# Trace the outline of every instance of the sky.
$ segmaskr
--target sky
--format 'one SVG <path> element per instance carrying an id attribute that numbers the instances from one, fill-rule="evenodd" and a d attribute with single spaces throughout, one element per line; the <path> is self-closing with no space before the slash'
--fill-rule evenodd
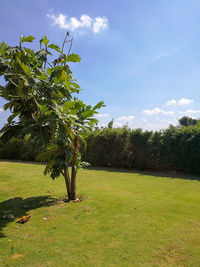
<path id="1" fill-rule="evenodd" d="M 185 115 L 195 118 L 200 118 L 200 0 L 194 0 L 139 0 L 125 0 L 121 1 L 111 0 L 78 0 L 74 1 L 62 0 L 55 1 L 51 0 L 37 0 L 31 1 L 23 0 L 1 1 L 0 16 L 0 42 L 4 41 L 10 45 L 17 45 L 21 35 L 33 35 L 39 40 L 43 35 L 47 35 L 51 42 L 61 46 L 67 30 L 73 38 L 72 52 L 80 55 L 82 59 L 81 63 L 72 63 L 71 67 L 73 74 L 81 88 L 80 98 L 88 104 L 94 105 L 102 99 L 107 107 L 101 109 L 98 115 L 99 125 L 105 126 L 114 118 L 114 126 L 119 127 L 126 125 L 132 128 L 140 127 L 146 130 L 158 130 L 166 128 L 170 124 L 177 125 L 179 118 Z M 0 98 L 0 129 L 6 122 L 9 112 L 3 110 L 4 100 Z M 32 47 L 37 48 L 37 41 Z"/>

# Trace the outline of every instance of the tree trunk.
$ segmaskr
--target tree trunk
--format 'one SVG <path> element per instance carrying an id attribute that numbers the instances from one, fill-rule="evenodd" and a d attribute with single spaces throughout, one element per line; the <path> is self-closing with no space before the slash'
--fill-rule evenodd
<path id="1" fill-rule="evenodd" d="M 76 179 L 77 169 L 76 167 L 77 163 L 77 159 L 79 158 L 77 158 L 79 150 L 79 141 L 78 137 L 75 137 L 74 144 L 74 150 L 72 164 L 71 181 L 71 195 L 70 200 L 76 200 Z"/>
<path id="2" fill-rule="evenodd" d="M 70 196 L 71 200 L 76 200 L 76 176 L 77 172 L 74 167 L 72 167 L 71 182 L 71 198 Z"/>
<path id="3" fill-rule="evenodd" d="M 68 200 L 70 200 L 71 196 L 71 189 L 70 178 L 68 169 L 67 167 L 64 171 L 64 175 L 65 181 L 67 192 Z"/>

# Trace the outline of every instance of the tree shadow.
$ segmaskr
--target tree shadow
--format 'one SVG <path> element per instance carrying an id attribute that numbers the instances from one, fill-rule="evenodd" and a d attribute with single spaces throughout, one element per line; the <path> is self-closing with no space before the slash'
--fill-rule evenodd
<path id="1" fill-rule="evenodd" d="M 141 175 L 147 175 L 157 177 L 161 177 L 175 179 L 196 180 L 200 181 L 200 176 L 195 175 L 193 174 L 183 173 L 175 171 L 143 171 L 139 170 L 127 169 L 107 167 L 89 167 L 85 169 L 92 170 L 96 170 L 110 172 L 129 173 L 133 173 Z"/>
<path id="2" fill-rule="evenodd" d="M 2 231 L 6 226 L 8 224 L 14 221 L 15 219 L 16 218 L 20 218 L 22 216 L 26 216 L 30 210 L 33 210 L 42 207 L 47 207 L 52 205 L 55 203 L 55 199 L 48 196 L 35 196 L 37 197 L 32 197 L 24 199 L 20 197 L 17 197 L 13 198 L 0 202 L 0 238 L 5 237 L 6 237 L 2 232 Z M 9 214 L 10 213 L 14 215 L 16 217 L 11 219 L 6 219 L 2 217 L 7 213 Z"/>

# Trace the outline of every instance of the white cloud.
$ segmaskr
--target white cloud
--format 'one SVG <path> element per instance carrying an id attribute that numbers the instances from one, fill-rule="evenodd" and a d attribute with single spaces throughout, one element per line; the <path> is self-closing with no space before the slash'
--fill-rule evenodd
<path id="1" fill-rule="evenodd" d="M 113 124 L 114 127 L 122 127 L 135 119 L 135 117 L 131 115 L 127 116 L 121 116 L 116 119 Z"/>
<path id="2" fill-rule="evenodd" d="M 63 14 L 55 15 L 51 12 L 46 16 L 49 17 L 53 22 L 53 24 L 57 25 L 62 29 L 69 30 L 73 31 L 77 29 L 90 28 L 92 29 L 95 34 L 99 33 L 100 31 L 105 30 L 108 26 L 108 19 L 105 17 L 98 17 L 92 18 L 89 16 L 85 14 L 84 14 L 78 19 L 74 17 L 69 18 L 65 15 Z"/>
<path id="3" fill-rule="evenodd" d="M 74 31 L 75 29 L 80 28 L 87 27 L 87 28 L 91 27 L 92 21 L 92 19 L 87 15 L 83 14 L 80 18 L 80 20 L 74 17 L 71 17 L 68 21 L 66 15 L 60 14 L 57 16 L 56 16 L 53 14 L 47 14 L 47 17 L 51 18 L 53 20 L 54 24 L 59 26 L 59 27 L 63 29 L 70 30 Z"/>
<path id="4" fill-rule="evenodd" d="M 0 108 L 0 112 L 4 112 L 4 109 Z"/>
<path id="5" fill-rule="evenodd" d="M 119 122 L 114 122 L 113 125 L 113 127 L 118 128 L 124 127 L 123 126 L 123 124 Z"/>
<path id="6" fill-rule="evenodd" d="M 187 99 L 183 98 L 182 98 L 176 102 L 180 105 L 188 105 L 194 102 L 194 100 Z"/>
<path id="7" fill-rule="evenodd" d="M 168 101 L 167 101 L 165 105 L 168 106 L 175 105 L 177 103 L 176 100 L 170 100 Z"/>
<path id="8" fill-rule="evenodd" d="M 194 100 L 183 98 L 182 98 L 178 100 L 173 100 L 175 99 L 167 101 L 165 105 L 167 106 L 178 105 L 188 105 L 194 102 Z"/>
<path id="9" fill-rule="evenodd" d="M 165 111 L 159 108 L 155 108 L 151 110 L 147 109 L 145 111 L 144 109 L 142 113 L 146 115 L 152 115 L 159 114 L 168 115 L 172 115 L 175 113 L 172 111 Z"/>
<path id="10" fill-rule="evenodd" d="M 94 22 L 93 25 L 93 31 L 94 33 L 98 33 L 102 30 L 106 29 L 108 26 L 108 19 L 105 17 L 96 17 Z"/>
<path id="11" fill-rule="evenodd" d="M 118 117 L 116 121 L 122 123 L 127 123 L 133 120 L 134 120 L 135 117 L 130 115 L 131 116 L 124 116 Z"/>
<path id="12" fill-rule="evenodd" d="M 99 118 L 108 118 L 109 116 L 110 115 L 105 113 L 103 114 L 97 114 L 96 117 Z"/>
<path id="13" fill-rule="evenodd" d="M 179 111 L 179 114 L 191 116 L 194 115 L 200 115 L 200 110 L 193 110 L 189 109 L 185 111 Z"/>
<path id="14" fill-rule="evenodd" d="M 148 122 L 147 119 L 143 118 L 140 118 L 142 119 L 138 119 L 143 123 L 147 123 Z"/>

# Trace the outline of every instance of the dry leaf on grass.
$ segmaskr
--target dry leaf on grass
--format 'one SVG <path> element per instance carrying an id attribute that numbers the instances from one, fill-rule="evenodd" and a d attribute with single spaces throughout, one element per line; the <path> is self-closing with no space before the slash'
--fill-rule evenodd
<path id="1" fill-rule="evenodd" d="M 25 256 L 22 254 L 15 254 L 10 258 L 14 259 L 23 258 Z"/>
<path id="2" fill-rule="evenodd" d="M 28 222 L 31 217 L 32 216 L 21 216 L 19 220 L 18 219 L 17 223 L 25 224 L 23 223 Z"/>

